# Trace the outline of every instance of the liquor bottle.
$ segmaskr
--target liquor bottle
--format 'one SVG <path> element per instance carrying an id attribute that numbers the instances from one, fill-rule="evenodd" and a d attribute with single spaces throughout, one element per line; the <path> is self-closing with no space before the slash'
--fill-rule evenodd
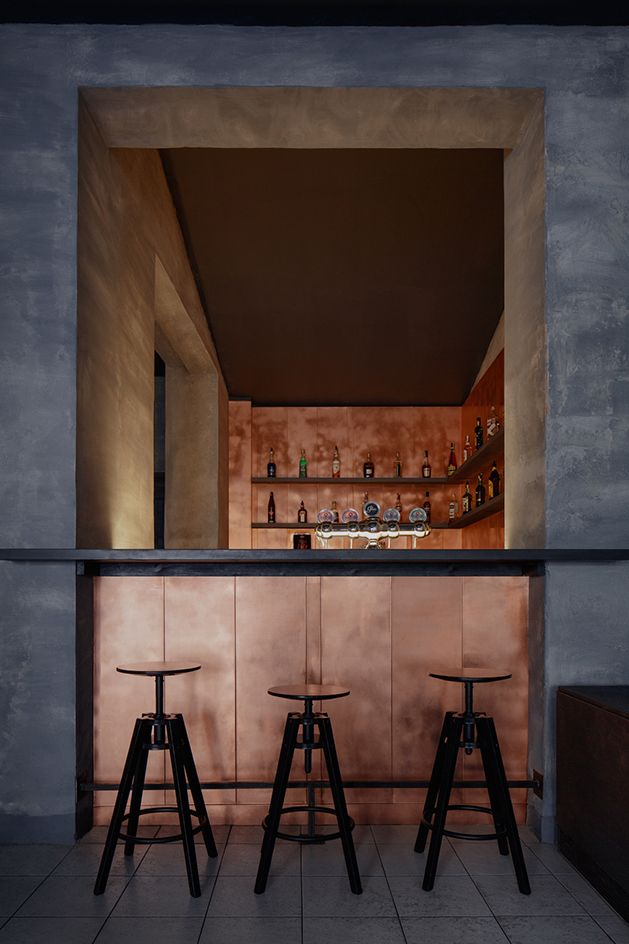
<path id="1" fill-rule="evenodd" d="M 456 493 L 452 492 L 448 508 L 448 519 L 450 524 L 456 519 L 458 511 L 458 505 L 455 494 Z"/>
<path id="2" fill-rule="evenodd" d="M 341 467 L 341 463 L 338 448 L 335 444 L 332 462 L 332 477 L 336 478 L 340 477 Z"/>
<path id="3" fill-rule="evenodd" d="M 499 425 L 498 418 L 496 412 L 495 406 L 491 406 L 490 412 L 487 418 L 487 437 L 489 438 L 494 436 L 499 429 Z"/>
<path id="4" fill-rule="evenodd" d="M 331 509 L 334 516 L 334 523 L 339 523 L 340 519 L 339 517 L 339 513 L 337 507 L 337 501 L 333 500 L 331 505 Z"/>
<path id="5" fill-rule="evenodd" d="M 402 477 L 402 469 L 400 455 L 399 450 L 396 454 L 395 459 L 393 466 L 393 473 L 394 477 Z"/>
<path id="6" fill-rule="evenodd" d="M 453 474 L 457 469 L 457 463 L 454 446 L 454 442 L 450 442 L 450 451 L 447 469 L 447 475 L 449 476 Z"/>
<path id="7" fill-rule="evenodd" d="M 369 500 L 368 493 L 366 490 L 363 494 L 362 505 L 362 517 L 364 518 L 366 517 L 365 510 L 364 511 L 365 506 Z"/>
<path id="8" fill-rule="evenodd" d="M 373 463 L 370 452 L 367 453 L 367 458 L 363 466 L 363 474 L 365 478 L 373 478 L 375 473 L 374 463 Z"/>
<path id="9" fill-rule="evenodd" d="M 276 523 L 276 516 L 274 496 L 273 491 L 271 491 L 268 503 L 267 512 L 267 519 L 268 523 Z"/>
<path id="10" fill-rule="evenodd" d="M 307 511 L 305 508 L 303 500 L 302 500 L 299 507 L 298 512 L 298 523 L 303 524 L 307 523 Z"/>
<path id="11" fill-rule="evenodd" d="M 397 493 L 396 496 L 395 508 L 400 514 L 400 519 L 401 521 L 402 513 L 402 505 L 400 493 Z"/>
<path id="12" fill-rule="evenodd" d="M 483 446 L 483 428 L 480 416 L 477 419 L 477 423 L 474 431 L 475 433 L 475 448 L 478 449 Z"/>
<path id="13" fill-rule="evenodd" d="M 428 450 L 424 450 L 424 459 L 422 463 L 422 477 L 427 478 L 431 478 L 431 466 L 428 454 Z"/>
<path id="14" fill-rule="evenodd" d="M 462 514 L 468 514 L 472 509 L 472 496 L 469 489 L 469 481 L 466 481 L 466 485 L 464 494 L 462 500 Z"/>
<path id="15" fill-rule="evenodd" d="M 496 462 L 494 460 L 488 481 L 488 495 L 489 499 L 497 497 L 500 493 L 500 476 L 497 469 Z"/>
<path id="16" fill-rule="evenodd" d="M 303 449 L 302 447 L 299 462 L 299 478 L 307 478 L 307 473 L 308 463 L 304 447 Z"/>
<path id="17" fill-rule="evenodd" d="M 469 435 L 466 435 L 463 450 L 463 462 L 465 462 L 471 457 L 472 453 L 472 447 Z"/>
<path id="18" fill-rule="evenodd" d="M 476 507 L 479 507 L 485 503 L 485 487 L 483 483 L 483 474 L 479 472 L 478 479 L 478 483 L 475 490 L 475 503 Z"/>
<path id="19" fill-rule="evenodd" d="M 267 478 L 275 478 L 277 470 L 276 464 L 274 458 L 274 449 L 270 447 L 269 452 L 269 460 L 267 466 Z"/>
<path id="20" fill-rule="evenodd" d="M 430 524 L 431 520 L 431 504 L 429 496 L 429 491 L 425 491 L 425 499 L 423 503 L 423 508 L 426 512 L 427 516 L 427 523 Z"/>

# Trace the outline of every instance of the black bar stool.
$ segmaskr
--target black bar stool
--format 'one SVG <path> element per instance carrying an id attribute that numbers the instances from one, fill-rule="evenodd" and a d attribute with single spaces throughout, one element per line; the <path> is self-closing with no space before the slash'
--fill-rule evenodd
<path id="1" fill-rule="evenodd" d="M 166 714 L 164 708 L 164 677 L 200 670 L 200 664 L 165 662 L 147 662 L 116 667 L 119 673 L 155 677 L 156 704 L 155 713 L 144 714 L 136 720 L 94 889 L 94 895 L 102 894 L 105 890 L 118 838 L 125 840 L 124 855 L 132 855 L 136 844 L 149 844 L 182 841 L 191 896 L 197 897 L 201 895 L 194 840 L 194 833 L 202 832 L 208 856 L 217 857 L 217 851 L 182 714 Z M 141 808 L 149 751 L 168 751 L 170 755 L 177 806 Z M 137 836 L 139 817 L 145 813 L 178 812 L 180 833 L 172 836 L 150 839 Z M 195 809 L 190 809 L 187 792 L 189 786 Z M 191 815 L 199 819 L 199 826 L 192 827 Z M 130 792 L 131 800 L 129 814 L 125 812 Z M 122 825 L 127 820 L 127 831 L 122 833 Z"/>
<path id="2" fill-rule="evenodd" d="M 473 710 L 473 684 L 511 679 L 511 674 L 475 668 L 429 673 L 432 678 L 465 684 L 465 709 L 464 713 L 446 712 L 415 846 L 415 852 L 422 853 L 426 844 L 428 832 L 432 832 L 422 887 L 428 892 L 433 889 L 443 836 L 476 841 L 497 840 L 500 853 L 507 856 L 510 852 L 519 889 L 522 894 L 530 894 L 530 887 L 493 718 Z M 476 747 L 480 749 L 490 803 L 490 807 L 462 804 L 449 804 L 458 753 L 462 747 L 469 756 Z M 448 810 L 464 810 L 490 814 L 494 822 L 495 832 L 484 834 L 463 833 L 444 828 Z"/>
<path id="3" fill-rule="evenodd" d="M 330 719 L 327 713 L 313 712 L 313 702 L 344 697 L 350 694 L 348 690 L 334 685 L 305 684 L 294 686 L 283 686 L 269 689 L 267 693 L 276 697 L 304 701 L 304 711 L 288 713 L 268 815 L 262 823 L 265 832 L 261 850 L 261 857 L 254 890 L 257 895 L 265 891 L 276 838 L 308 844 L 320 844 L 333 839 L 341 838 L 351 891 L 355 894 L 362 894 L 362 888 L 352 836 L 354 821 L 348 813 Z M 295 749 L 303 750 L 306 775 L 312 771 L 312 750 L 323 749 L 334 807 L 316 805 L 314 789 L 310 784 L 307 789 L 307 804 L 285 807 L 283 805 Z M 280 831 L 280 816 L 290 812 L 306 812 L 308 816 L 308 829 L 305 834 L 295 835 Z M 330 834 L 316 832 L 315 816 L 317 812 L 336 815 L 338 831 Z M 299 728 L 303 729 L 302 740 L 298 741 Z M 315 727 L 320 735 L 315 741 Z"/>

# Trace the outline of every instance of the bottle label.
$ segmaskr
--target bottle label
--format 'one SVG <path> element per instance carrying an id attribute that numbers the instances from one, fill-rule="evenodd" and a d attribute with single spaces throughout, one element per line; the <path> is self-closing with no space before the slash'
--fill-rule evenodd
<path id="1" fill-rule="evenodd" d="M 424 478 L 430 478 L 431 476 L 431 470 L 430 466 L 424 466 L 422 470 L 422 474 Z"/>
<path id="2" fill-rule="evenodd" d="M 333 477 L 340 477 L 340 471 L 341 465 L 339 459 L 333 459 L 332 464 L 332 471 Z"/>

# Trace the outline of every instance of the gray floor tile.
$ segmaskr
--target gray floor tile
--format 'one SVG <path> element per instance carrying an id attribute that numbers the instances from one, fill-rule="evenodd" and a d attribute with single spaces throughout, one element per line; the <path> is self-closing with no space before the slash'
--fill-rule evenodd
<path id="1" fill-rule="evenodd" d="M 254 882 L 253 877 L 218 877 L 208 912 L 208 917 L 289 917 L 301 915 L 301 881 L 300 877 L 269 878 L 265 894 L 257 895 L 253 892 Z"/>
<path id="2" fill-rule="evenodd" d="M 507 944 L 507 939 L 495 918 L 491 917 L 426 917 L 414 918 L 404 917 L 402 923 L 407 944 Z M 539 944 L 544 944 L 540 938 Z"/>
<path id="3" fill-rule="evenodd" d="M 214 883 L 214 877 L 200 877 L 201 895 L 198 899 L 190 896 L 187 878 L 183 877 L 178 878 L 136 875 L 131 879 L 113 912 L 114 917 L 189 917 L 204 916 Z"/>
<path id="4" fill-rule="evenodd" d="M 594 919 L 598 925 L 605 930 L 614 942 L 614 944 L 629 944 L 629 924 L 618 915 L 614 914 L 613 916 L 598 916 Z"/>
<path id="5" fill-rule="evenodd" d="M 363 843 L 367 842 L 372 843 L 375 841 L 370 825 L 356 825 L 352 832 L 353 838 L 355 843 Z M 339 831 L 337 824 L 329 824 L 323 825 L 317 824 L 316 831 L 319 833 L 331 833 Z M 307 827 L 302 825 L 301 832 L 306 834 Z"/>
<path id="6" fill-rule="evenodd" d="M 181 843 L 158 845 L 149 847 L 139 866 L 137 874 L 141 876 L 171 876 L 186 877 L 187 873 L 183 847 Z M 195 845 L 197 863 L 200 879 L 217 874 L 224 846 L 218 846 L 218 856 L 214 858 L 209 857 L 204 846 Z"/>
<path id="7" fill-rule="evenodd" d="M 87 844 L 94 843 L 103 845 L 106 841 L 108 830 L 108 826 L 95 826 L 78 841 L 81 844 Z M 159 827 L 155 826 L 140 826 L 137 835 L 149 838 L 158 834 Z"/>
<path id="8" fill-rule="evenodd" d="M 97 876 L 104 845 L 87 844 L 77 844 L 72 850 L 58 865 L 52 874 L 63 876 Z M 124 856 L 124 845 L 118 845 L 115 851 L 110 874 L 112 876 L 125 876 L 130 877 L 138 867 L 146 854 L 148 846 L 137 846 L 132 856 Z"/>
<path id="9" fill-rule="evenodd" d="M 212 830 L 216 845 L 224 844 L 227 840 L 231 827 L 227 825 L 212 825 Z M 178 826 L 165 826 L 160 828 L 157 834 L 158 838 L 166 836 L 179 834 L 180 830 Z M 194 837 L 195 844 L 204 843 L 203 835 L 199 831 Z M 211 809 L 209 812 L 211 822 Z M 192 825 L 195 825 L 194 820 Z"/>
<path id="10" fill-rule="evenodd" d="M 14 876 L 10 877 L 3 877 L 0 883 L 0 916 L 8 917 L 14 913 L 32 893 L 42 881 L 42 877 L 22 876 Z"/>
<path id="11" fill-rule="evenodd" d="M 114 906 L 125 886 L 127 879 L 118 877 L 113 877 L 109 879 L 105 893 L 98 896 L 93 895 L 94 878 L 82 876 L 58 876 L 54 875 L 47 878 L 20 909 L 19 916 L 65 917 L 97 917 L 106 916 Z"/>
<path id="12" fill-rule="evenodd" d="M 387 843 L 379 842 L 378 848 L 387 876 L 423 876 L 425 868 L 427 852 L 420 854 L 414 852 L 413 845 L 398 843 Z M 438 864 L 437 875 L 466 875 L 466 871 L 461 861 L 448 842 L 444 843 L 441 850 Z"/>
<path id="13" fill-rule="evenodd" d="M 199 944 L 301 944 L 301 917 L 271 918 L 250 918 L 208 917 L 205 922 Z"/>
<path id="14" fill-rule="evenodd" d="M 417 836 L 418 826 L 410 825 L 373 825 L 371 828 L 376 842 L 393 843 L 406 843 L 413 847 Z"/>
<path id="15" fill-rule="evenodd" d="M 508 916 L 546 916 L 583 915 L 585 911 L 553 875 L 530 875 L 531 895 L 524 895 L 519 892 L 515 879 L 499 876 L 476 876 L 475 882 L 487 901 L 492 911 L 497 917 Z"/>
<path id="16" fill-rule="evenodd" d="M 609 944 L 609 938 L 601 928 L 589 916 L 538 917 L 522 917 L 500 918 L 500 921 L 512 944 L 579 944 Z"/>
<path id="17" fill-rule="evenodd" d="M 340 840 L 334 840 L 323 845 L 304 846 L 302 850 L 302 875 L 317 876 L 343 876 L 347 874 L 345 860 Z M 376 845 L 372 842 L 365 843 L 355 843 L 355 848 L 360 876 L 383 876 L 384 874 Z"/>
<path id="18" fill-rule="evenodd" d="M 530 847 L 535 856 L 540 859 L 553 874 L 564 874 L 576 871 L 569 861 L 563 856 L 553 844 L 545 843 L 539 843 Z"/>
<path id="19" fill-rule="evenodd" d="M 359 918 L 335 917 L 337 918 L 308 918 L 304 920 L 303 939 L 303 944 L 357 944 L 404 944 L 405 941 L 398 918 L 377 917 Z"/>
<path id="20" fill-rule="evenodd" d="M 351 892 L 347 877 L 303 877 L 303 909 L 304 917 L 395 917 L 396 912 L 386 879 L 377 877 L 366 877 L 362 879 L 363 893 L 357 896 Z"/>
<path id="21" fill-rule="evenodd" d="M 258 870 L 260 859 L 260 850 L 258 846 L 253 844 L 236 843 L 227 845 L 221 865 L 220 876 L 248 876 L 255 878 Z M 300 876 L 300 847 L 295 843 L 277 841 L 273 854 L 270 873 L 270 877 L 291 876 Z"/>
<path id="22" fill-rule="evenodd" d="M 113 916 L 107 920 L 97 940 L 98 944 L 196 944 L 203 922 L 203 916 L 185 918 L 179 917 L 121 917 Z"/>
<path id="23" fill-rule="evenodd" d="M 615 911 L 581 875 L 577 872 L 557 874 L 558 881 L 570 892 L 591 916 L 615 915 Z"/>
<path id="24" fill-rule="evenodd" d="M 67 854 L 73 846 L 59 845 L 14 844 L 0 846 L 0 876 L 47 876 Z"/>
<path id="25" fill-rule="evenodd" d="M 436 880 L 433 890 L 429 892 L 423 891 L 420 880 L 409 877 L 391 877 L 389 882 L 397 910 L 401 917 L 442 916 L 457 916 L 478 917 L 489 916 L 491 913 L 481 894 L 468 876 L 445 876 Z"/>
<path id="26" fill-rule="evenodd" d="M 264 836 L 264 832 L 261 826 L 232 826 L 229 838 L 229 843 L 235 843 L 256 844 L 260 847 Z M 293 834 L 298 834 L 301 828 L 296 825 L 282 825 L 282 831 Z"/>
<path id="27" fill-rule="evenodd" d="M 496 842 L 481 842 L 460 841 L 453 843 L 457 855 L 473 877 L 477 875 L 506 875 L 514 876 L 513 861 L 511 855 L 504 856 L 500 854 Z M 526 846 L 522 845 L 523 854 L 528 874 L 549 874 L 549 871 L 542 861 Z"/>
<path id="28" fill-rule="evenodd" d="M 518 830 L 521 841 L 530 846 L 537 846 L 540 842 L 539 838 L 528 825 L 519 825 Z"/>
<path id="29" fill-rule="evenodd" d="M 103 918 L 31 917 L 14 917 L 0 930 L 0 944 L 92 944 L 103 922 Z"/>

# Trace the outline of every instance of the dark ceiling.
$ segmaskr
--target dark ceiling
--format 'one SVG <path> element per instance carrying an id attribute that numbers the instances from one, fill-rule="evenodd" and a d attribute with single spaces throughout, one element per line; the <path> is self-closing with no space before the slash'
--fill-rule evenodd
<path id="1" fill-rule="evenodd" d="M 175 149 L 162 155 L 230 395 L 251 398 L 256 404 L 459 405 L 470 390 L 503 309 L 503 153 L 497 150 L 343 149 Z"/>

